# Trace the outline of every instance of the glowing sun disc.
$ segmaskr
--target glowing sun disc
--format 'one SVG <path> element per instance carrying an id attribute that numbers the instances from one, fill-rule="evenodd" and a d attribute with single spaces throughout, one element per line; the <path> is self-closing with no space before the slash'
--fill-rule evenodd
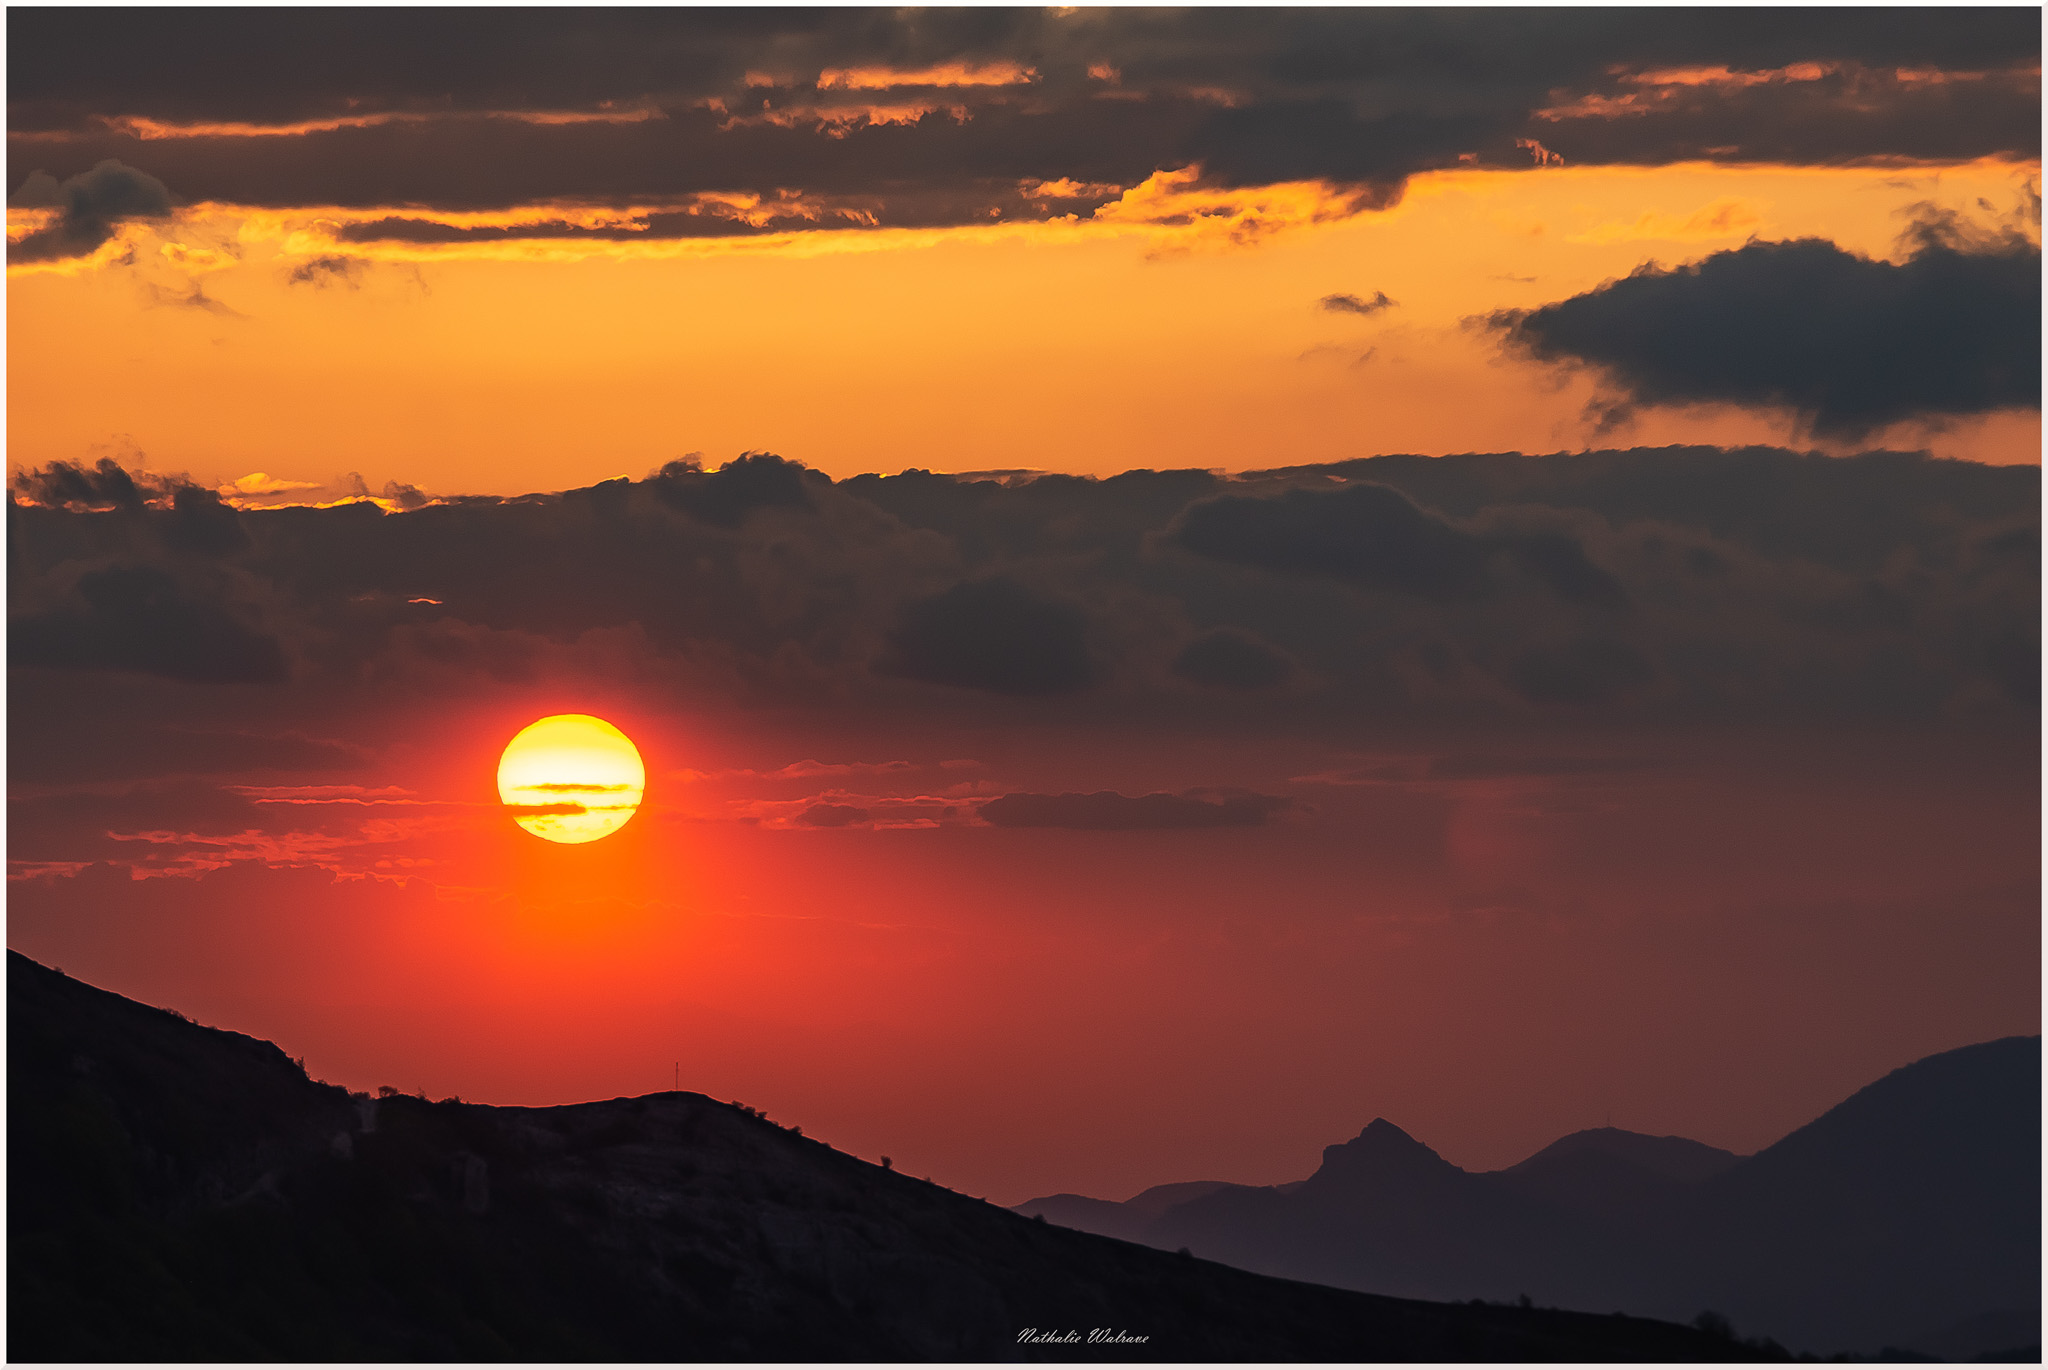
<path id="1" fill-rule="evenodd" d="M 544 717 L 519 732 L 508 744 L 498 765 L 498 796 L 521 828 L 548 841 L 570 844 L 588 843 L 615 832 L 633 817 L 644 795 L 645 769 L 637 748 L 620 730 L 604 720 L 583 713 Z"/>

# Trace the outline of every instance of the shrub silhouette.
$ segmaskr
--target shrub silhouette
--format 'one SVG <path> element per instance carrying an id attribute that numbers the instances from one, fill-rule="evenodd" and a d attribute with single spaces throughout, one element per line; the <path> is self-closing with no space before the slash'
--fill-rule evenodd
<path id="1" fill-rule="evenodd" d="M 1713 1310 L 1704 1310 L 1691 1321 L 1693 1326 L 1706 1335 L 1729 1341 L 1735 1340 L 1735 1332 L 1730 1320 L 1723 1315 Z"/>

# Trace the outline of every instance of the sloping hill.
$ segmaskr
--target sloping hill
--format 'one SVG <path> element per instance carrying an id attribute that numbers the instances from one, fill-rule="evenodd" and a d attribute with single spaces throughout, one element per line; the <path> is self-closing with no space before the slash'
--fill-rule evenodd
<path id="1" fill-rule="evenodd" d="M 543 1109 L 496 1108 L 397 1096 L 371 1102 L 310 1080 L 275 1047 L 98 991 L 8 953 L 10 1150 L 9 1349 L 15 1360 L 901 1360 L 936 1359 L 1327 1360 L 1692 1360 L 1753 1358 L 1754 1350 L 1673 1324 L 1533 1309 L 1428 1304 L 1293 1283 L 1045 1224 L 867 1163 L 733 1105 L 684 1092 Z M 1090 1343 L 1095 1328 L 1146 1340 Z M 1019 1342 L 1030 1328 L 1076 1340 Z"/>
<path id="2" fill-rule="evenodd" d="M 1896 1070 L 1798 1130 L 1702 1186 L 1673 1218 L 1672 1237 L 1706 1302 L 1748 1327 L 1767 1327 L 1788 1344 L 1869 1349 L 1906 1344 L 1919 1332 L 1996 1310 L 2034 1310 L 2037 1328 L 2041 1271 L 2041 1039 L 2015 1037 L 1949 1051 Z"/>

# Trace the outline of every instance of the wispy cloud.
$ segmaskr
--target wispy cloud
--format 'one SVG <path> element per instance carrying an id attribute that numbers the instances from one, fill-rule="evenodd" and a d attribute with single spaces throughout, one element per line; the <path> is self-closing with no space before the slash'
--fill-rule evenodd
<path id="1" fill-rule="evenodd" d="M 1317 303 L 1324 311 L 1365 316 L 1370 316 L 1395 307 L 1398 302 L 1390 298 L 1382 291 L 1377 291 L 1369 298 L 1347 293 L 1334 293 L 1323 296 Z"/>

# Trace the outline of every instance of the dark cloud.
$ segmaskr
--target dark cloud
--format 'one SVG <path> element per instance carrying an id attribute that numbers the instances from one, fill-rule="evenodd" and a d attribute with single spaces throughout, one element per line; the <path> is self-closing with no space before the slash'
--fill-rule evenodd
<path id="1" fill-rule="evenodd" d="M 1121 72 L 1120 89 L 1146 91 L 1172 85 L 1323 94 L 1360 82 L 1409 83 L 1412 103 L 1480 103 L 1486 88 L 1505 84 L 1539 97 L 1556 86 L 1650 68 L 1722 65 L 1745 72 L 1804 62 L 1973 70 L 2022 66 L 2039 51 L 2039 29 L 2025 12 L 1985 10 L 1496 12 L 1479 22 L 1456 10 L 1100 11 L 1067 18 L 1040 10 L 525 10 L 485 16 L 450 10 L 268 10 L 250 14 L 139 12 L 113 28 L 52 7 L 9 15 L 9 38 L 18 58 L 8 82 L 20 129 L 62 126 L 90 112 L 185 120 L 294 121 L 368 110 L 599 110 L 655 95 L 689 99 L 738 90 L 750 69 L 808 88 L 827 67 L 927 68 L 949 62 L 1019 61 L 1038 71 L 1037 90 L 1089 90 L 1088 65 L 1107 60 Z"/>
<path id="2" fill-rule="evenodd" d="M 360 769 L 369 759 L 366 753 L 342 742 L 288 733 L 266 733 L 219 726 L 168 725 L 158 719 L 136 716 L 135 687 L 145 678 L 102 676 L 96 681 L 115 685 L 113 693 L 80 688 L 80 676 L 53 673 L 40 678 L 18 674 L 12 685 L 14 708 L 10 715 L 8 770 L 11 781 L 25 785 L 141 780 L 178 776 L 333 775 Z M 52 728 L 50 720 L 89 713 L 90 729 Z"/>
<path id="3" fill-rule="evenodd" d="M 1561 533 L 1526 533 L 1500 536 L 1494 539 L 1522 569 L 1543 582 L 1565 602 L 1617 609 L 1628 606 L 1627 593 L 1615 576 L 1591 562 L 1579 542 Z"/>
<path id="4" fill-rule="evenodd" d="M 113 458 L 101 458 L 92 468 L 57 460 L 46 467 L 23 472 L 16 477 L 15 487 L 31 499 L 43 504 L 140 509 L 148 496 L 132 476 Z"/>
<path id="5" fill-rule="evenodd" d="M 1605 703 L 1626 692 L 1646 685 L 1653 679 L 1653 670 L 1636 648 L 1625 642 L 1598 638 L 1588 638 L 1565 644 L 1532 648 L 1513 661 L 1507 672 L 1507 681 L 1528 701 L 1540 704 L 1585 705 Z"/>
<path id="6" fill-rule="evenodd" d="M 1335 293 L 1324 296 L 1318 302 L 1320 308 L 1326 311 L 1368 316 L 1396 306 L 1397 302 L 1388 297 L 1383 291 L 1376 291 L 1370 300 L 1354 294 Z"/>
<path id="7" fill-rule="evenodd" d="M 1898 265 L 1856 256 L 1822 239 L 1754 243 L 1671 270 L 1648 267 L 1592 291 L 1544 307 L 1492 316 L 1511 349 L 1535 361 L 1594 366 L 1635 405 L 1722 403 L 1790 408 L 1817 434 L 1852 439 L 1900 419 L 1965 416 L 2013 406 L 2040 407 L 2041 250 L 2017 235 L 1982 244 L 1930 226 L 1909 259 Z"/>
<path id="8" fill-rule="evenodd" d="M 1296 672 L 1289 658 L 1252 634 L 1232 627 L 1209 631 L 1190 641 L 1171 664 L 1175 674 L 1196 684 L 1234 690 L 1268 690 L 1286 684 Z"/>
<path id="9" fill-rule="evenodd" d="M 194 684 L 275 683 L 288 676 L 283 652 L 275 639 L 242 623 L 219 604 L 192 597 L 171 575 L 151 567 L 117 567 L 82 574 L 76 586 L 83 610 L 54 610 L 9 620 L 9 664 L 73 669 L 136 671 Z"/>
<path id="10" fill-rule="evenodd" d="M 361 259 L 340 255 L 323 255 L 306 260 L 293 267 L 287 274 L 287 283 L 297 285 L 310 285 L 323 288 L 333 284 L 341 284 L 353 288 L 359 285 L 368 264 Z"/>
<path id="11" fill-rule="evenodd" d="M 716 495 L 719 473 L 688 470 L 527 497 L 233 511 L 207 493 L 98 465 L 27 473 L 8 512 L 16 662 L 72 688 L 171 689 L 113 666 L 197 679 L 268 677 L 288 658 L 296 690 L 379 691 L 390 701 L 595 681 L 701 707 L 820 711 L 837 721 L 901 709 L 975 726 L 1066 715 L 1310 727 L 1314 719 L 1476 718 L 1592 706 L 1619 717 L 1933 717 L 2031 709 L 2028 663 L 2039 625 L 2039 468 L 1982 466 L 1893 451 L 1837 459 L 1774 448 L 1691 448 L 1387 457 L 1221 478 L 1199 471 L 958 479 L 919 472 L 833 481 L 790 463 L 751 458 Z M 164 624 L 212 633 L 219 649 L 195 649 Z"/>
<path id="12" fill-rule="evenodd" d="M 1286 574 L 1327 577 L 1364 587 L 1442 601 L 1475 594 L 1483 587 L 1487 549 L 1482 541 L 1425 512 L 1391 487 L 1359 483 L 1338 491 L 1289 490 L 1275 498 L 1226 496 L 1195 504 L 1183 514 L 1173 536 L 1180 547 L 1211 558 Z"/>
<path id="13" fill-rule="evenodd" d="M 765 508 L 811 508 L 811 499 L 806 484 L 806 468 L 770 453 L 749 453 L 706 475 L 695 462 L 671 462 L 654 478 L 657 491 L 667 502 L 712 526 L 728 530 L 739 528 L 750 513 Z"/>
<path id="14" fill-rule="evenodd" d="M 507 12 L 494 23 L 448 11 L 309 11 L 256 13 L 246 25 L 198 10 L 182 25 L 152 12 L 139 12 L 116 30 L 39 14 L 9 16 L 10 46 L 37 59 L 16 60 L 9 93 L 25 114 L 53 124 L 81 112 L 124 113 L 169 119 L 286 122 L 348 113 L 441 106 L 465 110 L 596 109 L 608 102 L 655 93 L 699 94 L 739 84 L 747 68 L 785 49 L 813 80 L 821 66 L 908 59 L 913 64 L 1003 41 L 1020 26 L 1016 17 L 981 23 L 940 13 L 913 23 L 889 21 L 865 12 L 707 10 L 686 16 L 655 11 Z"/>
<path id="15" fill-rule="evenodd" d="M 1069 212 L 1071 203 L 1027 197 L 1024 185 L 1063 179 L 1131 187 L 1161 169 L 1195 160 L 1178 149 L 1216 108 L 1202 101 L 1168 97 L 1159 102 L 1061 105 L 1039 111 L 992 104 L 964 124 L 940 107 L 910 122 L 828 119 L 800 107 L 768 123 L 737 123 L 716 109 L 684 107 L 636 122 L 563 124 L 471 117 L 340 127 L 287 138 L 138 138 L 103 130 L 60 142 L 16 141 L 13 155 L 44 166 L 64 166 L 89 153 L 137 157 L 190 198 L 277 207 L 311 204 L 426 210 L 489 210 L 567 200 L 652 210 L 645 230 L 585 228 L 559 221 L 536 225 L 531 236 L 547 238 L 731 235 L 822 227 L 925 227 L 989 221 L 993 209 L 1006 219 L 1042 219 Z M 492 226 L 449 226 L 415 211 L 347 230 L 342 241 L 459 241 L 524 236 Z M 745 212 L 696 196 L 725 196 L 737 191 L 759 194 L 762 204 Z"/>
<path id="16" fill-rule="evenodd" d="M 1668 85 L 1647 80 L 1654 72 L 1626 71 L 1587 81 L 1583 89 L 1542 108 L 1530 122 L 1529 130 L 1572 164 L 1624 163 L 1652 165 L 1691 160 L 1834 164 L 1880 162 L 1884 157 L 1931 161 L 1955 160 L 1964 144 L 1973 143 L 1996 155 L 2024 158 L 2038 150 L 2039 126 L 2027 127 L 2021 111 L 2039 102 L 2039 69 L 2025 62 L 1981 61 L 1975 68 L 1942 70 L 1936 60 L 1894 56 L 1889 59 L 1838 57 L 1743 69 L 1735 81 L 1698 80 L 1703 63 L 1684 63 Z"/>
<path id="17" fill-rule="evenodd" d="M 173 551 L 208 556 L 224 556 L 246 549 L 249 544 L 236 510 L 224 502 L 217 492 L 194 484 L 184 477 L 130 473 L 112 458 L 102 458 L 91 468 L 61 461 L 17 473 L 11 485 L 22 496 L 40 505 L 88 509 L 111 509 L 139 517 L 154 530 L 163 546 Z"/>
<path id="18" fill-rule="evenodd" d="M 1986 663 L 1992 677 L 2014 702 L 2027 707 L 2038 708 L 2041 702 L 2042 646 L 2039 633 L 2013 628 L 1996 634 L 1986 645 Z"/>
<path id="19" fill-rule="evenodd" d="M 973 562 L 1033 558 L 1051 549 L 1107 553 L 1122 562 L 1139 556 L 1147 538 L 1194 500 L 1216 493 L 1224 483 L 1213 473 L 1201 470 L 1135 470 L 1102 479 L 1064 475 L 1042 475 L 1005 481 L 981 476 L 949 476 L 913 469 L 894 476 L 858 475 L 840 483 L 840 488 L 885 511 L 908 526 L 944 535 Z"/>
<path id="20" fill-rule="evenodd" d="M 1205 799 L 1198 791 L 1184 794 L 1154 793 L 1135 797 L 1108 792 L 1048 794 L 1010 793 L 987 802 L 979 810 L 982 820 L 999 827 L 1052 828 L 1119 831 L 1259 826 L 1291 805 L 1286 798 L 1246 793 Z"/>
<path id="21" fill-rule="evenodd" d="M 173 492 L 171 513 L 162 526 L 165 543 L 176 550 L 211 556 L 229 555 L 246 549 L 250 544 L 237 511 L 223 501 L 217 492 L 190 485 L 181 485 Z"/>
<path id="22" fill-rule="evenodd" d="M 422 507 L 429 502 L 429 497 L 415 486 L 394 480 L 385 482 L 382 493 L 384 497 L 394 503 L 402 510 L 410 510 Z"/>
<path id="23" fill-rule="evenodd" d="M 1465 164 L 1527 167 L 1533 142 L 1575 164 L 1710 159 L 1831 164 L 1898 157 L 1946 160 L 2039 151 L 2038 27 L 2026 10 L 1491 11 L 1481 23 L 1458 10 L 777 10 L 268 11 L 129 15 L 113 26 L 51 6 L 10 11 L 10 161 L 65 176 L 109 157 L 141 162 L 190 197 L 248 204 L 475 209 L 553 201 L 649 206 L 656 237 L 741 233 L 848 223 L 936 224 L 1050 216 L 1102 202 L 1053 200 L 1026 187 L 1060 180 L 1128 188 L 1156 171 L 1200 164 L 1212 184 L 1239 186 L 1308 177 L 1351 189 L 1359 206 L 1391 204 L 1412 173 Z M 289 137 L 249 138 L 227 129 L 178 138 L 120 120 L 313 125 Z M 518 232 L 484 225 L 453 230 L 422 215 L 352 230 L 358 237 Z M 674 200 L 733 190 L 760 194 L 765 210 L 744 217 Z M 949 85 L 932 71 L 948 65 L 1014 73 L 1004 85 Z M 860 88 L 826 73 L 864 69 L 900 72 L 893 85 Z M 532 236 L 604 233 L 563 222 L 526 231 Z M 1088 73 L 1106 63 L 1121 73 L 1113 91 Z M 810 206 L 779 215 L 784 190 Z M 1739 79 L 1694 79 L 1723 68 Z"/>
<path id="24" fill-rule="evenodd" d="M 171 213 L 171 198 L 163 182 L 111 157 L 61 182 L 43 171 L 33 172 L 9 200 L 10 207 L 55 210 L 53 221 L 7 246 L 9 263 L 31 263 L 89 255 L 111 239 L 121 222 L 133 219 L 163 219 Z"/>
<path id="25" fill-rule="evenodd" d="M 1390 485 L 1423 507 L 1455 519 L 1474 519 L 1486 509 L 1528 506 L 1584 510 L 1615 526 L 1646 522 L 1704 533 L 1722 546 L 1692 545 L 1682 555 L 1724 569 L 1729 550 L 1743 547 L 1769 558 L 1809 560 L 1848 574 L 1874 573 L 1903 552 L 1931 561 L 1947 562 L 1965 554 L 1957 533 L 2032 511 L 2039 495 L 2039 469 L 1929 460 L 1923 454 L 1879 451 L 1841 458 L 1769 447 L 1672 446 L 1663 448 L 1601 449 L 1533 457 L 1517 453 L 1475 453 L 1438 457 L 1392 455 L 1274 473 L 1280 480 L 1328 487 L 1327 473 Z"/>
<path id="26" fill-rule="evenodd" d="M 1511 757 L 1461 754 L 1435 757 L 1430 760 L 1427 773 L 1430 779 L 1447 780 L 1589 776 L 1633 773 L 1656 768 L 1660 763 L 1644 758 L 1621 756 L 1529 756 Z"/>
<path id="27" fill-rule="evenodd" d="M 877 668 L 885 674 L 931 683 L 1019 696 L 1059 695 L 1082 690 L 1095 681 L 1096 671 L 1087 647 L 1087 621 L 1079 606 L 1038 595 L 1005 576 L 959 584 L 939 594 L 906 605 Z"/>

